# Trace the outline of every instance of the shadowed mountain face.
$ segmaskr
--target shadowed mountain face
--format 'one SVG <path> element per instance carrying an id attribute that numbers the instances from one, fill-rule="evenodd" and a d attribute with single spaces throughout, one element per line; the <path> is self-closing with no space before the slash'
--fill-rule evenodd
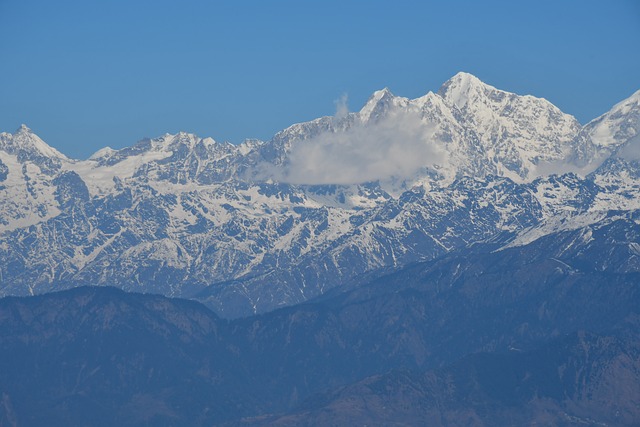
<path id="1" fill-rule="evenodd" d="M 245 425 L 300 426 L 352 425 L 502 426 L 509 425 L 552 425 L 556 426 L 599 425 L 636 425 L 640 416 L 638 405 L 640 401 L 640 347 L 637 342 L 627 342 L 611 337 L 604 337 L 580 332 L 567 335 L 530 352 L 513 351 L 499 354 L 480 353 L 469 356 L 445 368 L 424 373 L 397 371 L 371 377 L 332 392 L 323 394 L 307 401 L 293 413 L 285 416 L 246 420 Z"/>
<path id="2" fill-rule="evenodd" d="M 0 414 L 3 425 L 207 425 L 229 423 L 295 425 L 393 424 L 420 425 L 416 420 L 431 419 L 444 425 L 519 425 L 523 423 L 635 425 L 638 420 L 638 363 L 640 280 L 633 254 L 638 228 L 634 220 L 615 217 L 591 228 L 587 239 L 584 229 L 556 233 L 523 246 L 491 251 L 501 243 L 488 243 L 426 263 L 418 263 L 341 293 L 329 292 L 320 299 L 265 314 L 230 321 L 221 319 L 199 303 L 128 293 L 110 288 L 80 288 L 46 296 L 0 299 Z"/>
<path id="3" fill-rule="evenodd" d="M 79 288 L 75 291 L 25 299 L 4 299 L 0 310 L 1 352 L 0 367 L 3 396 L 3 425 L 11 425 L 13 420 L 19 425 L 182 425 L 210 420 L 212 413 L 218 419 L 241 412 L 237 405 L 247 404 L 254 411 L 254 406 L 237 394 L 243 390 L 229 386 L 235 383 L 248 384 L 248 380 L 236 362 L 229 342 L 221 334 L 222 322 L 206 308 L 189 302 L 125 293 L 112 288 L 98 289 Z"/>

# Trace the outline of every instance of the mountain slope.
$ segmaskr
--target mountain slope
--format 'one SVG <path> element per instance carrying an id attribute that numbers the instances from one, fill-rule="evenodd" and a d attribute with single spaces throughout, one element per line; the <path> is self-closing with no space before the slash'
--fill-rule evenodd
<path id="1" fill-rule="evenodd" d="M 368 378 L 338 390 L 310 399 L 292 414 L 272 419 L 247 421 L 245 425 L 297 426 L 348 425 L 363 423 L 367 425 L 421 425 L 427 421 L 431 426 L 477 426 L 538 424 L 564 426 L 593 425 L 634 425 L 640 416 L 637 407 L 640 397 L 640 385 L 636 380 L 640 372 L 640 355 L 637 343 L 622 341 L 613 337 L 603 337 L 581 332 L 567 335 L 530 352 L 513 351 L 499 354 L 482 353 L 469 356 L 445 368 L 424 373 L 396 371 Z"/>
<path id="2" fill-rule="evenodd" d="M 436 261 L 418 263 L 344 292 L 330 291 L 314 301 L 243 319 L 222 320 L 198 303 L 150 295 L 128 294 L 113 288 L 85 287 L 42 296 L 0 299 L 0 388 L 3 392 L 0 420 L 16 420 L 21 425 L 63 424 L 118 425 L 213 425 L 228 422 L 264 423 L 279 420 L 268 414 L 291 413 L 295 420 L 366 420 L 379 415 L 380 404 L 389 405 L 388 419 L 400 422 L 444 410 L 451 421 L 464 420 L 472 410 L 487 426 L 510 417 L 550 414 L 561 420 L 562 412 L 583 420 L 631 425 L 637 421 L 638 357 L 638 327 L 640 296 L 638 264 L 620 264 L 632 250 L 639 226 L 632 220 L 618 220 L 601 225 L 592 232 L 593 239 L 580 239 L 586 230 L 568 231 L 542 238 L 528 245 L 493 252 L 487 247 L 448 255 Z M 353 394 L 372 404 L 367 412 L 353 412 Z M 456 386 L 454 395 L 448 383 Z"/>
<path id="3" fill-rule="evenodd" d="M 563 160 L 572 156 L 575 149 L 571 143 L 580 129 L 580 125 L 575 118 L 562 112 L 546 100 L 529 96 L 522 96 L 499 90 L 482 82 L 471 74 L 459 73 L 443 85 L 439 92 L 443 99 L 459 109 L 466 126 L 475 130 L 490 161 L 495 166 L 497 175 L 507 176 L 515 180 L 530 180 L 542 174 L 540 170 L 544 164 Z"/>
<path id="4" fill-rule="evenodd" d="M 215 420 L 233 417 L 243 401 L 255 411 L 251 401 L 229 384 L 249 382 L 235 360 L 231 341 L 222 336 L 225 323 L 199 304 L 151 296 L 126 295 L 120 290 L 97 288 L 80 288 L 69 293 L 59 293 L 27 299 L 6 299 L 1 301 L 1 380 L 3 393 L 2 422 L 11 425 L 143 425 L 210 424 Z"/>

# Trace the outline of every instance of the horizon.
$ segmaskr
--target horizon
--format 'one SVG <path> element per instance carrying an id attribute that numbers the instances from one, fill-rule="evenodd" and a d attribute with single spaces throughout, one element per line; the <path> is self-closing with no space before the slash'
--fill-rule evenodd
<path id="1" fill-rule="evenodd" d="M 39 0 L 27 2 L 13 1 L 0 2 L 0 55 L 7 59 L 0 88 L 0 131 L 10 132 L 24 123 L 49 144 L 72 158 L 83 159 L 106 145 L 118 150 L 144 138 L 183 131 L 237 144 L 248 138 L 268 141 L 275 133 L 293 124 L 333 115 L 342 98 L 356 111 L 374 91 L 386 87 L 399 97 L 416 98 L 436 89 L 458 71 L 466 71 L 500 90 L 546 99 L 584 125 L 640 89 L 640 81 L 635 72 L 640 66 L 640 57 L 631 54 L 640 42 L 640 3 L 628 0 L 606 4 L 592 0 L 578 3 L 532 2 L 513 4 L 498 0 L 477 4 L 468 0 L 427 4 L 408 0 L 390 9 L 383 1 L 366 4 L 326 2 L 321 7 L 280 0 L 269 5 L 247 1 L 237 4 L 214 5 L 196 0 L 177 5 L 167 1 L 127 3 L 117 0 L 98 7 L 74 0 L 53 4 Z"/>

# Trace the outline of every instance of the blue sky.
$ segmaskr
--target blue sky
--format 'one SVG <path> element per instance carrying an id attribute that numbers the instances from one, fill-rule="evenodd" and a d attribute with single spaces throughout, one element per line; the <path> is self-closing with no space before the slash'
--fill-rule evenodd
<path id="1" fill-rule="evenodd" d="M 73 158 L 85 158 L 104 145 L 116 148 L 131 145 L 140 139 L 183 130 L 239 144 L 245 138 L 269 139 L 274 133 L 293 123 L 335 113 L 335 100 L 347 93 L 351 110 L 358 110 L 374 90 L 389 87 L 394 94 L 413 98 L 435 90 L 458 71 L 466 71 L 501 89 L 544 97 L 585 123 L 640 88 L 640 2 L 636 0 L 442 1 L 242 1 L 54 1 L 0 0 L 0 131 L 13 131 L 24 122 L 51 145 Z"/>

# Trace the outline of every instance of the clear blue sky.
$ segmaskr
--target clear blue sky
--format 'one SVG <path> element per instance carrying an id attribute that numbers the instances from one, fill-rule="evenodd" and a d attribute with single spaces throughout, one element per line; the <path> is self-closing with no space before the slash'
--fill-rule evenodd
<path id="1" fill-rule="evenodd" d="M 640 0 L 438 1 L 210 1 L 129 1 L 0 0 L 0 130 L 12 132 L 24 122 L 47 142 L 71 157 L 84 158 L 105 145 L 120 149 L 140 139 L 183 130 L 239 144 L 245 138 L 269 139 L 274 133 L 294 123 L 334 113 L 334 101 L 346 92 L 351 110 L 358 110 L 373 91 L 387 86 L 398 96 L 417 97 L 437 88 L 458 71 L 468 71 L 488 83 L 505 90 L 544 97 L 584 123 L 608 110 L 612 105 L 640 89 Z"/>

